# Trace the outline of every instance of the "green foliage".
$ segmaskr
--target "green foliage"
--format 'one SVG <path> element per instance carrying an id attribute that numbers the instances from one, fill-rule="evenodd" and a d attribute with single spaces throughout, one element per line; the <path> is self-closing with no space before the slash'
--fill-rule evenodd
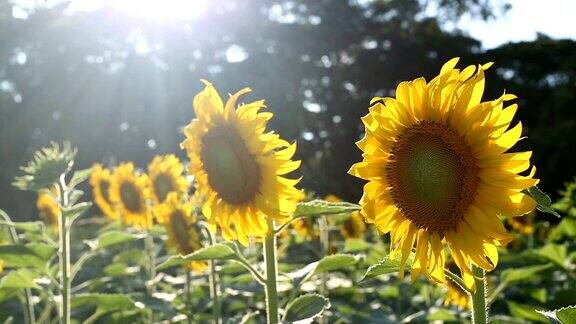
<path id="1" fill-rule="evenodd" d="M 220 260 L 229 260 L 238 259 L 238 257 L 235 250 L 227 244 L 215 244 L 203 248 L 188 255 L 184 256 L 180 255 L 176 256 L 172 256 L 166 261 L 161 264 L 157 267 L 157 270 L 161 270 L 166 269 L 171 267 L 180 266 L 188 263 L 192 261 Z"/>
<path id="2" fill-rule="evenodd" d="M 360 210 L 360 206 L 356 204 L 345 202 L 330 202 L 322 200 L 317 199 L 311 201 L 300 203 L 298 204 L 293 216 L 295 218 L 311 218 L 330 215 L 336 215 L 345 213 L 349 213 Z"/>
<path id="3" fill-rule="evenodd" d="M 388 274 L 397 273 L 400 269 L 400 260 L 396 259 L 392 260 L 387 256 L 381 260 L 377 263 L 369 267 L 366 272 L 362 277 L 361 281 L 363 281 L 374 278 L 381 275 Z"/>
<path id="4" fill-rule="evenodd" d="M 549 196 L 538 188 L 537 186 L 527 188 L 524 192 L 534 199 L 536 201 L 538 210 L 543 212 L 548 213 L 560 218 L 561 217 L 552 207 L 552 202 Z"/>
<path id="5" fill-rule="evenodd" d="M 348 254 L 335 254 L 326 257 L 320 260 L 312 273 L 316 274 L 349 268 L 351 266 L 357 263 L 357 259 L 355 256 Z"/>
<path id="6" fill-rule="evenodd" d="M 327 298 L 317 294 L 307 294 L 298 297 L 291 302 L 287 305 L 285 314 L 283 320 L 287 322 L 293 322 L 307 320 L 314 318 L 322 314 L 322 312 L 330 307 L 330 304 Z"/>

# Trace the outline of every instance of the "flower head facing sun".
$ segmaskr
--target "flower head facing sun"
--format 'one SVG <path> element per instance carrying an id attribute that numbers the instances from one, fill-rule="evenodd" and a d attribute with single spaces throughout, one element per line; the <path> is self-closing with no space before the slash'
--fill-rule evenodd
<path id="1" fill-rule="evenodd" d="M 149 229 L 152 225 L 152 218 L 147 202 L 149 198 L 149 179 L 146 174 L 142 174 L 135 169 L 133 163 L 126 162 L 119 165 L 114 171 L 113 175 L 114 181 L 112 181 L 110 189 L 110 196 L 111 200 L 118 208 L 122 217 L 124 224 L 131 225 L 139 229 Z"/>
<path id="2" fill-rule="evenodd" d="M 491 64 L 476 67 L 469 66 L 462 70 L 455 69 L 458 59 L 452 59 L 443 66 L 439 75 L 428 83 L 422 78 L 398 84 L 395 98 L 376 98 L 372 100 L 369 114 L 362 119 L 366 129 L 365 137 L 357 143 L 363 154 L 363 161 L 352 166 L 350 173 L 367 181 L 361 201 L 363 215 L 368 223 L 374 223 L 381 233 L 391 233 L 391 258 L 400 255 L 403 266 L 415 245 L 416 251 L 412 271 L 413 278 L 422 273 L 432 282 L 444 283 L 445 247 L 451 250 L 453 259 L 463 274 L 471 274 L 471 264 L 487 270 L 493 270 L 499 257 L 495 247 L 511 241 L 497 215 L 508 217 L 523 215 L 535 209 L 535 201 L 521 191 L 536 184 L 538 180 L 533 178 L 535 167 L 526 177 L 517 174 L 529 169 L 531 152 L 507 153 L 520 138 L 522 129 L 520 123 L 509 129 L 513 117 L 517 108 L 515 104 L 504 107 L 505 102 L 514 99 L 513 95 L 505 94 L 493 101 L 481 102 L 485 81 L 484 72 Z"/>
<path id="3" fill-rule="evenodd" d="M 54 188 L 49 191 L 45 191 L 43 190 L 39 192 L 36 206 L 40 217 L 46 225 L 50 226 L 55 234 L 59 232 L 59 220 L 61 216 L 61 210 L 59 206 L 58 201 L 57 189 Z"/>
<path id="4" fill-rule="evenodd" d="M 148 172 L 151 184 L 151 194 L 152 198 L 155 203 L 161 203 L 165 201 L 170 192 L 174 192 L 180 195 L 185 194 L 188 189 L 188 183 L 183 174 L 184 168 L 176 155 L 169 154 L 171 155 L 159 156 L 155 156 L 148 167 Z"/>
<path id="5" fill-rule="evenodd" d="M 99 164 L 97 164 L 92 167 L 90 182 L 92 189 L 95 202 L 105 216 L 106 216 L 112 220 L 118 219 L 119 215 L 117 209 L 115 208 L 110 196 L 110 188 L 112 181 L 112 175 L 109 169 L 104 168 Z"/>
<path id="6" fill-rule="evenodd" d="M 170 247 L 183 255 L 187 255 L 196 251 L 202 248 L 202 240 L 200 230 L 196 223 L 196 219 L 193 214 L 194 206 L 191 202 L 182 202 L 181 197 L 175 191 L 168 194 L 165 203 L 158 206 L 155 210 L 156 216 L 160 223 L 165 227 L 168 234 L 168 242 Z M 207 266 L 207 262 L 191 262 L 187 267 L 196 272 L 201 272 L 205 270 Z"/>
<path id="7" fill-rule="evenodd" d="M 205 200 L 202 210 L 211 223 L 217 224 L 221 228 L 224 239 L 236 240 L 247 246 L 249 237 L 262 238 L 268 231 L 268 220 L 282 221 L 287 218 L 295 209 L 298 190 L 294 187 L 299 180 L 288 179 L 282 176 L 297 169 L 301 161 L 291 161 L 296 149 L 296 144 L 290 144 L 273 132 L 265 132 L 267 122 L 273 117 L 271 112 L 259 112 L 264 106 L 263 99 L 236 107 L 236 102 L 240 96 L 250 91 L 247 87 L 231 96 L 225 105 L 214 87 L 206 81 L 206 88 L 194 98 L 194 109 L 197 117 L 185 128 L 186 139 L 181 145 L 187 152 L 190 159 L 189 172 L 196 178 L 198 189 Z"/>

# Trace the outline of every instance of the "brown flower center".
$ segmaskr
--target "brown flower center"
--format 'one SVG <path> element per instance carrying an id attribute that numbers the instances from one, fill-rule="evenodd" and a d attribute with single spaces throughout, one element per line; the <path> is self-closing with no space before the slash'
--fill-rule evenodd
<path id="1" fill-rule="evenodd" d="M 120 191 L 120 196 L 123 206 L 129 211 L 133 213 L 138 213 L 142 212 L 144 207 L 144 203 L 143 198 L 139 190 L 134 183 L 130 182 L 125 182 L 121 184 Z"/>
<path id="2" fill-rule="evenodd" d="M 174 240 L 177 246 L 178 252 L 184 255 L 186 255 L 198 250 L 201 248 L 201 240 L 199 231 L 193 225 L 189 225 L 186 220 L 186 216 L 182 210 L 176 209 L 170 215 L 170 223 L 172 227 L 172 232 L 174 236 Z"/>
<path id="3" fill-rule="evenodd" d="M 159 202 L 163 202 L 166 198 L 169 193 L 176 190 L 174 183 L 172 179 L 169 174 L 163 173 L 159 173 L 154 179 L 153 184 L 154 192 L 159 201 Z"/>
<path id="4" fill-rule="evenodd" d="M 261 179 L 259 167 L 255 160 L 254 156 L 250 154 L 243 140 L 233 127 L 220 126 L 212 129 L 202 138 L 201 159 L 208 176 L 208 181 L 213 190 L 217 192 L 218 196 L 228 203 L 237 205 L 246 203 L 254 198 L 258 190 Z"/>
<path id="5" fill-rule="evenodd" d="M 406 128 L 397 138 L 391 149 L 391 160 L 386 169 L 387 180 L 391 188 L 391 192 L 394 202 L 403 214 L 420 228 L 425 228 L 440 232 L 444 232 L 455 228 L 463 218 L 464 213 L 474 200 L 478 181 L 478 168 L 476 164 L 476 159 L 463 137 L 459 136 L 451 127 L 443 123 L 426 121 Z"/>
<path id="6" fill-rule="evenodd" d="M 109 193 L 110 182 L 106 180 L 102 180 L 99 184 L 101 194 L 103 199 L 109 204 L 111 203 Z"/>

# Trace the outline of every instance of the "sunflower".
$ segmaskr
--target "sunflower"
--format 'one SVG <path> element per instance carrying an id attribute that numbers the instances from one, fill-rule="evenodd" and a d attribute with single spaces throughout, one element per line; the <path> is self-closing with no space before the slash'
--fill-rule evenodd
<path id="1" fill-rule="evenodd" d="M 182 165 L 178 157 L 171 154 L 170 155 L 160 156 L 155 156 L 154 158 L 148 166 L 148 173 L 151 183 L 151 194 L 152 200 L 156 203 L 161 203 L 165 201 L 170 192 L 175 192 L 179 195 L 185 194 L 188 190 L 188 183 L 183 174 L 184 167 Z"/>
<path id="2" fill-rule="evenodd" d="M 518 217 L 511 217 L 506 219 L 507 223 L 509 224 L 512 229 L 521 234 L 526 235 L 530 235 L 534 233 L 534 219 L 536 215 L 535 210 L 525 215 Z"/>
<path id="3" fill-rule="evenodd" d="M 187 255 L 196 251 L 202 248 L 201 233 L 196 223 L 196 219 L 193 214 L 194 206 L 191 202 L 182 202 L 181 197 L 176 192 L 172 192 L 167 195 L 164 204 L 158 205 L 154 212 L 156 217 L 165 228 L 168 234 L 168 242 L 170 247 L 183 255 Z M 207 262 L 191 262 L 187 267 L 196 272 L 201 272 L 205 270 L 207 266 Z"/>
<path id="4" fill-rule="evenodd" d="M 40 191 L 38 195 L 37 204 L 36 204 L 40 217 L 46 224 L 50 226 L 55 233 L 59 233 L 59 219 L 61 216 L 61 210 L 58 203 L 57 199 L 58 199 L 57 191 L 55 188 L 48 191 Z"/>
<path id="5" fill-rule="evenodd" d="M 193 98 L 196 117 L 185 129 L 186 140 L 180 146 L 187 151 L 190 161 L 189 171 L 195 178 L 199 190 L 206 199 L 201 209 L 206 217 L 221 228 L 223 237 L 228 240 L 237 240 L 244 245 L 248 245 L 248 237 L 263 238 L 268 231 L 268 224 L 274 221 L 282 222 L 295 210 L 298 191 L 295 187 L 299 180 L 288 179 L 281 176 L 298 169 L 300 161 L 291 161 L 296 149 L 296 144 L 290 144 L 273 132 L 265 132 L 266 125 L 273 115 L 269 112 L 258 112 L 265 106 L 263 100 L 248 103 L 235 108 L 238 97 L 251 91 L 246 87 L 230 97 L 225 105 L 215 88 L 209 83 L 205 82 L 205 89 Z"/>
<path id="6" fill-rule="evenodd" d="M 292 221 L 292 226 L 296 234 L 297 235 L 302 237 L 308 240 L 312 240 L 319 237 L 319 230 L 316 225 L 316 220 L 312 218 L 300 218 Z"/>
<path id="7" fill-rule="evenodd" d="M 103 213 L 106 216 L 112 220 L 118 219 L 119 215 L 117 210 L 111 200 L 110 195 L 110 187 L 112 180 L 112 175 L 109 169 L 104 168 L 99 164 L 95 164 L 92 169 L 90 183 L 91 184 L 95 202 Z"/>
<path id="8" fill-rule="evenodd" d="M 113 172 L 113 180 L 110 187 L 110 199 L 118 208 L 122 217 L 124 224 L 132 225 L 140 229 L 149 229 L 152 225 L 152 220 L 151 213 L 147 204 L 149 196 L 149 179 L 146 174 L 142 174 L 136 171 L 132 162 L 126 162 L 119 165 Z"/>
<path id="9" fill-rule="evenodd" d="M 345 239 L 362 238 L 363 239 L 366 227 L 363 217 L 358 211 L 354 211 L 356 212 L 351 213 L 350 217 L 344 221 L 341 228 L 340 227 L 340 232 Z"/>
<path id="10" fill-rule="evenodd" d="M 373 98 L 368 116 L 362 118 L 366 129 L 364 137 L 357 144 L 363 152 L 363 161 L 353 165 L 349 172 L 355 176 L 367 180 L 361 201 L 363 215 L 368 223 L 374 223 L 380 232 L 391 234 L 391 258 L 401 254 L 400 262 L 403 267 L 415 245 L 416 251 L 412 269 L 412 279 L 423 273 L 431 282 L 446 283 L 443 273 L 446 258 L 445 249 L 450 250 L 453 258 L 462 273 L 471 274 L 471 264 L 489 271 L 496 266 L 498 258 L 496 246 L 506 244 L 512 239 L 497 216 L 512 217 L 526 214 L 535 208 L 536 202 L 521 191 L 537 184 L 538 180 L 534 179 L 535 167 L 527 176 L 517 175 L 530 168 L 531 152 L 512 153 L 508 152 L 520 138 L 522 130 L 521 122 L 509 129 L 517 107 L 515 103 L 504 108 L 504 103 L 516 97 L 506 93 L 496 100 L 481 102 L 485 81 L 484 72 L 492 63 L 476 67 L 469 66 L 462 70 L 455 69 L 458 57 L 446 63 L 442 68 L 439 75 L 429 82 L 422 78 L 398 84 L 395 98 Z"/>
<path id="11" fill-rule="evenodd" d="M 467 291 L 458 284 L 451 280 L 447 279 L 446 282 L 446 287 L 447 291 L 444 300 L 444 306 L 453 305 L 458 307 L 462 309 L 471 309 L 470 297 Z M 475 284 L 474 277 L 466 273 L 461 276 L 466 287 L 474 288 Z M 456 264 L 451 260 L 449 260 L 446 265 L 447 268 L 454 273 L 458 273 L 459 270 Z"/>

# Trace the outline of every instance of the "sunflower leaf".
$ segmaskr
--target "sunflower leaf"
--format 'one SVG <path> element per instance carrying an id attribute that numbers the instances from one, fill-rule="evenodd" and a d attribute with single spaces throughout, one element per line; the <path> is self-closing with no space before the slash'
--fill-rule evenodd
<path id="1" fill-rule="evenodd" d="M 400 260 L 391 260 L 388 255 L 380 261 L 374 265 L 370 266 L 360 281 L 363 281 L 374 278 L 381 275 L 395 273 L 400 271 Z M 410 260 L 408 260 L 407 265 L 410 264 Z"/>
<path id="2" fill-rule="evenodd" d="M 536 312 L 546 317 L 551 320 L 555 323 L 561 323 L 565 324 L 572 323 L 576 323 L 576 305 L 573 305 L 550 311 L 540 310 L 536 310 Z"/>
<path id="3" fill-rule="evenodd" d="M 11 271 L 0 280 L 0 289 L 11 289 L 34 288 L 38 288 L 37 284 L 35 283 L 35 279 L 40 276 L 38 273 L 32 270 L 28 269 L 20 269 Z"/>
<path id="4" fill-rule="evenodd" d="M 0 258 L 4 263 L 4 267 L 23 268 L 33 268 L 41 270 L 45 270 L 47 266 L 48 261 L 51 257 L 45 248 L 41 248 L 37 244 L 32 246 L 16 245 L 4 245 L 0 246 Z"/>
<path id="5" fill-rule="evenodd" d="M 161 270 L 172 267 L 177 266 L 183 265 L 192 261 L 219 260 L 229 260 L 238 259 L 238 257 L 235 250 L 226 244 L 215 244 L 203 248 L 188 255 L 184 256 L 180 255 L 171 257 L 157 267 L 157 270 Z"/>
<path id="6" fill-rule="evenodd" d="M 359 205 L 351 203 L 345 202 L 330 202 L 316 199 L 311 201 L 300 203 L 297 206 L 296 210 L 293 215 L 294 218 L 311 218 L 330 215 L 336 215 L 346 213 L 350 213 L 361 209 Z"/>
<path id="7" fill-rule="evenodd" d="M 551 214 L 559 218 L 561 217 L 552 207 L 552 202 L 550 197 L 536 186 L 534 186 L 527 189 L 523 190 L 523 192 L 535 200 L 537 204 L 537 209 L 543 212 Z"/>
<path id="8" fill-rule="evenodd" d="M 97 309 L 97 312 L 105 312 L 117 310 L 122 310 L 131 309 L 136 307 L 135 303 L 129 295 L 119 294 L 111 294 L 89 293 L 84 294 L 80 294 L 73 297 L 71 303 L 74 308 L 80 307 L 86 305 L 96 305 Z"/>
<path id="9" fill-rule="evenodd" d="M 63 215 L 65 217 L 75 217 L 79 216 L 86 211 L 92 206 L 92 202 L 82 202 L 69 207 L 67 207 L 62 209 Z"/>
<path id="10" fill-rule="evenodd" d="M 141 237 L 140 236 L 123 231 L 113 230 L 115 231 L 110 231 L 102 233 L 92 245 L 90 241 L 89 245 L 97 249 L 103 249 L 115 245 L 123 243 L 137 239 Z"/>
<path id="11" fill-rule="evenodd" d="M 329 300 L 325 297 L 321 295 L 317 294 L 307 294 L 299 297 L 295 299 L 287 305 L 285 314 L 283 320 L 287 322 L 292 322 L 301 321 L 305 320 L 312 319 L 320 315 L 324 310 L 329 308 L 330 304 Z"/>
<path id="12" fill-rule="evenodd" d="M 519 268 L 510 268 L 503 271 L 500 276 L 500 280 L 508 284 L 516 281 L 520 281 L 525 280 L 532 277 L 539 272 L 550 268 L 553 266 L 550 262 L 549 264 L 536 265 Z"/>
<path id="13" fill-rule="evenodd" d="M 92 168 L 86 168 L 88 169 L 79 170 L 74 172 L 70 181 L 68 185 L 71 189 L 75 187 L 89 178 L 91 174 L 92 170 Z"/>
<path id="14" fill-rule="evenodd" d="M 336 254 L 330 255 L 325 257 L 319 261 L 314 271 L 314 274 L 333 271 L 343 269 L 355 264 L 356 264 L 357 260 L 353 255 L 347 254 Z"/>

